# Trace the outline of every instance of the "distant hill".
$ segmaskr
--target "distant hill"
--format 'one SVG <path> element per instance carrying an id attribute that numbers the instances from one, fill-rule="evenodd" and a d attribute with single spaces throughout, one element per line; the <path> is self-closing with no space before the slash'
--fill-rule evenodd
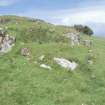
<path id="1" fill-rule="evenodd" d="M 8 32 L 14 35 L 20 40 L 17 41 L 21 40 L 26 42 L 33 41 L 45 42 L 50 41 L 57 41 L 57 42 L 61 41 L 65 41 L 67 39 L 65 38 L 64 38 L 63 34 L 68 32 L 72 32 L 76 31 L 73 27 L 65 26 L 58 26 L 51 24 L 39 19 L 35 19 L 26 17 L 12 16 L 0 16 L 0 24 L 1 22 L 0 26 L 2 27 L 6 27 L 8 28 Z"/>

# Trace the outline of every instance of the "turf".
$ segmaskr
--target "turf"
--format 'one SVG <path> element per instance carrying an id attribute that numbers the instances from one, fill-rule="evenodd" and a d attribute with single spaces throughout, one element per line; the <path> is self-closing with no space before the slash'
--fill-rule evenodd
<path id="1" fill-rule="evenodd" d="M 81 45 L 79 47 L 75 46 L 73 49 L 70 44 L 71 43 L 60 42 L 62 43 L 52 42 L 41 43 L 34 42 L 30 42 L 22 44 L 22 40 L 18 40 L 12 51 L 4 55 L 0 55 L 0 105 L 105 105 L 105 72 L 105 39 L 103 39 L 95 37 L 91 37 L 92 42 L 93 40 L 93 44 L 90 49 Z M 77 69 L 73 72 L 68 72 L 66 69 L 62 68 L 56 64 L 53 60 L 54 57 L 63 57 L 68 59 L 72 59 L 78 62 L 79 65 Z M 42 55 L 45 55 L 46 59 L 43 62 L 44 63 L 50 65 L 53 69 L 50 71 L 39 67 L 41 63 L 38 58 Z M 24 47 L 29 47 L 31 50 L 31 55 L 29 58 L 21 56 L 20 52 L 21 51 L 19 50 Z M 91 66 L 87 64 L 87 59 L 90 55 L 87 51 L 91 49 L 92 50 L 92 54 L 94 57 L 94 62 Z M 14 30 L 9 29 L 9 31 L 15 33 L 18 38 L 19 30 L 17 34 Z M 13 23 L 7 23 L 10 25 L 7 25 L 14 28 L 17 27 L 13 25 Z M 84 36 L 81 37 L 85 39 L 88 38 L 90 39 L 90 37 Z M 28 25 L 29 23 L 24 22 Z M 38 62 L 37 64 L 34 62 Z"/>

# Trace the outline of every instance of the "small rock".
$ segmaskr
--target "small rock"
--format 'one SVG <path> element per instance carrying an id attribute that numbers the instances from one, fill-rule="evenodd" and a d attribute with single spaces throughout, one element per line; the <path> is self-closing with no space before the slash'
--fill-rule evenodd
<path id="1" fill-rule="evenodd" d="M 93 73 L 91 76 L 92 79 L 95 79 L 96 77 Z"/>
<path id="2" fill-rule="evenodd" d="M 42 68 L 51 70 L 52 68 L 49 66 L 45 64 L 41 64 L 40 67 Z"/>
<path id="3" fill-rule="evenodd" d="M 92 53 L 92 50 L 88 50 L 88 53 Z"/>
<path id="4" fill-rule="evenodd" d="M 71 40 L 71 46 L 73 47 L 75 45 L 80 45 L 80 36 L 78 32 L 73 32 L 75 33 L 68 33 L 64 35 Z"/>
<path id="5" fill-rule="evenodd" d="M 29 48 L 22 48 L 21 51 L 21 55 L 24 56 L 30 56 L 31 51 L 30 50 Z"/>
<path id="6" fill-rule="evenodd" d="M 90 40 L 84 40 L 83 43 L 83 45 L 90 48 L 92 45 L 92 41 Z"/>
<path id="7" fill-rule="evenodd" d="M 88 60 L 88 64 L 92 65 L 93 63 L 93 61 L 92 60 Z"/>
<path id="8" fill-rule="evenodd" d="M 8 35 L 6 30 L 2 28 L 0 28 L 0 53 L 4 54 L 5 53 L 9 52 L 12 48 L 14 45 L 16 41 L 16 38 L 12 36 Z"/>
<path id="9" fill-rule="evenodd" d="M 43 55 L 39 57 L 39 60 L 42 61 L 45 57 L 45 55 Z"/>

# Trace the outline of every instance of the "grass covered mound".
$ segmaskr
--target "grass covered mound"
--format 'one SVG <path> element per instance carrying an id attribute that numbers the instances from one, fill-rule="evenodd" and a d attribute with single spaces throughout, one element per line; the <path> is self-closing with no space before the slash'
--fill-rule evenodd
<path id="1" fill-rule="evenodd" d="M 48 23 L 46 23 L 42 21 L 36 20 L 30 21 L 26 19 L 21 20 L 21 17 L 20 20 L 12 21 L 7 22 L 0 25 L 2 27 L 8 27 L 8 33 L 12 34 L 12 35 L 16 36 L 17 40 L 16 44 L 13 48 L 12 51 L 4 55 L 0 55 L 0 105 L 104 105 L 105 101 L 104 96 L 105 98 L 105 66 L 104 68 L 105 60 L 105 40 L 100 38 L 92 37 L 91 36 L 91 39 L 93 42 L 91 49 L 83 46 L 84 45 L 76 46 L 72 48 L 67 38 L 63 38 L 62 34 L 66 31 L 68 31 L 68 26 L 65 30 L 65 27 L 59 26 L 58 27 Z M 79 65 L 77 69 L 73 72 L 69 72 L 65 69 L 54 63 L 53 58 L 56 57 L 63 57 L 67 59 L 77 61 Z M 43 55 L 45 55 L 45 59 L 43 61 L 44 63 L 50 65 L 53 69 L 50 71 L 39 67 L 42 62 L 39 61 L 39 57 Z M 20 53 L 21 48 L 23 48 L 26 47 L 30 48 L 31 52 L 31 56 L 27 57 L 22 56 Z M 94 61 L 92 65 L 89 65 L 87 62 L 88 59 L 92 59 Z M 84 35 L 85 36 L 80 36 L 84 39 L 90 39 L 90 38 L 90 37 Z M 70 31 L 74 31 L 74 29 L 70 28 Z M 88 50 L 92 50 L 91 54 Z M 9 18 L 14 18 L 10 16 L 9 16 Z M 41 31 L 39 30 L 40 28 L 41 26 Z M 57 39 L 58 37 L 58 41 L 56 41 Z M 11 19 L 14 20 L 16 19 Z"/>

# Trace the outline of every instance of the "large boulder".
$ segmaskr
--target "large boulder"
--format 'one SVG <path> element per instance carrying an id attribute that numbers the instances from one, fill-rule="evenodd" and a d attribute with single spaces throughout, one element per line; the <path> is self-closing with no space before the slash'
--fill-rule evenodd
<path id="1" fill-rule="evenodd" d="M 54 58 L 54 62 L 55 60 L 57 64 L 64 68 L 72 71 L 76 69 L 78 65 L 76 62 L 72 61 L 72 62 L 66 59 L 62 58 Z"/>

